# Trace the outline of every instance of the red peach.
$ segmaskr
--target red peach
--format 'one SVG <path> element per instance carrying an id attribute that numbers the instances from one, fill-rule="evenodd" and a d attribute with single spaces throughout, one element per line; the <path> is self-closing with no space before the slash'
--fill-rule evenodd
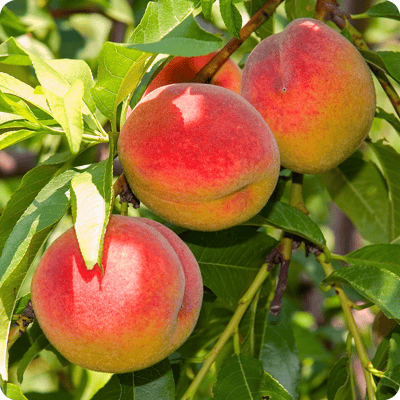
<path id="1" fill-rule="evenodd" d="M 369 131 L 374 117 L 375 107 L 375 92 L 372 77 L 367 65 L 361 55 L 351 43 L 336 31 L 318 20 L 301 18 L 293 21 L 280 33 L 270 36 L 257 45 L 248 58 L 243 73 L 242 94 L 262 115 L 276 137 L 280 151 L 282 165 L 296 172 L 303 173 L 320 173 L 333 168 L 350 156 L 364 140 Z"/>
<path id="2" fill-rule="evenodd" d="M 72 228 L 56 239 L 44 254 L 34 273 L 31 289 L 33 307 L 41 327 L 51 343 L 71 362 L 92 370 L 114 373 L 131 372 L 151 366 L 169 355 L 185 341 L 195 326 L 201 306 L 203 289 L 201 276 L 197 262 L 187 246 L 177 235 L 159 223 L 141 218 L 133 218 L 114 215 L 110 219 L 105 236 L 103 254 L 103 275 L 97 263 L 92 271 L 87 270 L 79 248 L 75 232 Z"/>
<path id="3" fill-rule="evenodd" d="M 268 126 L 256 109 L 239 95 L 227 89 L 213 85 L 188 83 L 181 83 L 161 87 L 148 94 L 137 105 L 123 127 L 118 142 L 118 153 L 127 181 L 137 197 L 154 212 L 173 223 L 196 230 L 213 231 L 227 228 L 242 223 L 258 213 L 266 203 L 275 187 L 280 170 L 279 153 L 275 139 Z"/>

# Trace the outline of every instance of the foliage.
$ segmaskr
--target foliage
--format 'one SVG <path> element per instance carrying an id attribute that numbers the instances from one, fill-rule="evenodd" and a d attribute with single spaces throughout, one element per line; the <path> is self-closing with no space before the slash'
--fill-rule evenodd
<path id="1" fill-rule="evenodd" d="M 30 297 L 29 283 L 38 259 L 54 238 L 74 223 L 83 257 L 89 269 L 101 261 L 103 235 L 111 213 L 125 213 L 125 207 L 113 194 L 113 182 L 116 178 L 116 142 L 130 102 L 133 106 L 168 56 L 198 56 L 216 51 L 231 38 L 238 38 L 244 21 L 252 17 L 264 3 L 258 0 L 244 1 L 220 0 L 219 6 L 210 0 L 195 3 L 189 0 L 130 1 L 126 0 L 12 0 L 0 12 L 0 168 L 3 155 L 25 152 L 35 155 L 36 167 L 0 180 L 0 388 L 11 399 L 169 399 L 218 399 L 327 400 L 361 398 L 366 375 L 368 399 L 390 399 L 400 386 L 400 327 L 396 327 L 385 335 L 377 348 L 371 340 L 370 323 L 355 324 L 364 316 L 371 318 L 380 311 L 399 324 L 400 262 L 400 106 L 393 108 L 386 96 L 400 91 L 400 50 L 376 45 L 377 51 L 360 50 L 368 64 L 391 82 L 391 89 L 378 91 L 378 106 L 370 136 L 356 153 L 332 170 L 319 176 L 305 175 L 302 186 L 304 202 L 311 214 L 307 215 L 292 201 L 291 190 L 296 184 L 296 174 L 283 169 L 273 197 L 259 214 L 239 227 L 211 233 L 189 231 L 169 224 L 189 246 L 200 265 L 206 290 L 198 324 L 186 343 L 167 359 L 143 371 L 115 376 L 92 372 L 68 363 L 49 343 L 35 320 L 20 338 L 14 324 L 23 317 Z M 314 16 L 317 1 L 270 1 L 277 10 L 232 56 L 241 66 L 258 41 L 283 29 L 292 19 Z M 288 285 L 279 316 L 269 313 L 278 277 L 277 267 L 271 270 L 268 266 L 279 262 L 269 256 L 284 242 L 283 231 L 298 247 L 291 258 Z M 344 255 L 332 254 L 335 243 L 350 240 L 332 231 L 332 216 L 327 211 L 334 202 L 357 228 L 358 248 Z M 391 38 L 382 20 L 400 21 L 400 13 L 394 4 L 385 0 L 353 18 L 369 18 L 375 25 L 365 34 Z M 160 219 L 143 206 L 136 210 L 129 208 L 128 215 Z M 354 360 L 359 356 L 365 374 L 355 375 Z M 213 350 L 218 349 L 206 372 L 203 368 Z M 343 34 L 350 39 L 353 33 L 345 27 Z M 311 308 L 307 298 L 319 298 Z"/>

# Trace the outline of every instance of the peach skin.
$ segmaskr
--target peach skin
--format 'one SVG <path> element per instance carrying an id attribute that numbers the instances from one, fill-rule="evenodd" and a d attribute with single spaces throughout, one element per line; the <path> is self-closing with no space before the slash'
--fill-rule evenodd
<path id="1" fill-rule="evenodd" d="M 144 219 L 112 215 L 106 230 L 103 253 L 103 275 L 97 263 L 92 270 L 88 271 L 80 252 L 75 232 L 73 227 L 55 240 L 45 252 L 34 273 L 31 288 L 32 304 L 41 328 L 55 348 L 71 362 L 91 370 L 113 373 L 131 372 L 148 367 L 162 360 L 178 348 L 191 333 L 197 321 L 202 302 L 203 289 L 200 271 L 195 258 L 185 243 L 173 232 L 157 222 Z"/>
<path id="2" fill-rule="evenodd" d="M 301 18 L 293 21 L 282 32 L 266 38 L 256 46 L 248 58 L 243 73 L 242 94 L 262 115 L 276 137 L 281 155 L 281 162 L 283 166 L 299 173 L 321 173 L 333 168 L 350 156 L 360 145 L 368 134 L 374 117 L 375 107 L 375 90 L 371 74 L 366 63 L 356 48 L 340 34 L 320 21 L 312 19 Z"/>
<path id="3" fill-rule="evenodd" d="M 118 153 L 127 181 L 137 197 L 154 212 L 172 223 L 195 230 L 212 231 L 224 229 L 246 221 L 259 212 L 266 203 L 276 185 L 280 168 L 279 150 L 274 137 L 261 115 L 241 96 L 227 89 L 213 85 L 189 83 L 181 83 L 161 87 L 148 94 L 137 105 L 123 127 L 118 142 Z"/>

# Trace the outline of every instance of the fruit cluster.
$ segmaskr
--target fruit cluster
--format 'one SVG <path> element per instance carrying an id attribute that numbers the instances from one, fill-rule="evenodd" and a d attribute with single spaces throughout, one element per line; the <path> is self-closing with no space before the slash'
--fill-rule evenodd
<path id="1" fill-rule="evenodd" d="M 127 180 L 133 192 L 148 208 L 172 223 L 195 230 L 212 231 L 224 229 L 247 221 L 263 208 L 276 186 L 281 165 L 298 173 L 321 173 L 334 167 L 351 155 L 368 134 L 375 111 L 375 92 L 371 75 L 361 55 L 344 37 L 321 22 L 310 19 L 296 19 L 282 32 L 264 39 L 248 57 L 243 73 L 232 61 L 228 61 L 208 85 L 191 83 L 197 72 L 211 59 L 212 55 L 192 58 L 176 57 L 154 78 L 143 98 L 129 114 L 118 141 L 118 153 Z M 93 270 L 86 269 L 73 228 L 56 240 L 45 253 L 34 274 L 32 285 L 32 302 L 41 327 L 53 345 L 72 362 L 93 370 L 112 372 L 126 372 L 145 368 L 168 356 L 184 342 L 195 326 L 202 303 L 202 280 L 198 264 L 186 244 L 169 229 L 154 221 L 112 215 L 105 235 L 102 272 L 97 264 Z"/>

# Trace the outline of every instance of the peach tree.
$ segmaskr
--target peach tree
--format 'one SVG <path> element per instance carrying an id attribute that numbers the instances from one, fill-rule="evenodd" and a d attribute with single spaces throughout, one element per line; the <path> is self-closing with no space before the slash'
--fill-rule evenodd
<path id="1" fill-rule="evenodd" d="M 385 400 L 397 395 L 400 383 L 400 77 L 399 10 L 392 1 L 366 3 L 362 11 L 351 14 L 335 0 L 208 1 L 170 0 L 12 0 L 0 12 L 0 395 L 12 399 L 111 400 L 115 399 L 248 400 Z M 102 338 L 102 321 L 107 318 L 113 341 L 103 340 L 119 351 L 112 365 L 134 365 L 136 353 L 145 354 L 156 343 L 169 349 L 144 369 L 122 367 L 120 372 L 101 367 L 102 356 L 87 364 L 84 345 L 75 365 L 57 339 L 74 348 L 71 303 L 53 299 L 52 292 L 64 294 L 64 279 L 40 283 L 46 295 L 40 307 L 53 313 L 46 323 L 34 311 L 40 295 L 31 296 L 32 275 L 51 248 L 60 261 L 51 265 L 57 274 L 77 239 L 73 259 L 79 259 L 82 277 L 106 277 L 108 269 L 104 261 L 109 248 L 105 236 L 112 213 L 135 218 L 140 229 L 120 242 L 134 241 L 148 224 L 162 231 L 159 246 L 148 236 L 142 247 L 151 272 L 141 283 L 142 297 L 157 295 L 171 287 L 166 273 L 157 277 L 158 248 L 167 245 L 164 236 L 182 244 L 202 273 L 203 291 L 200 313 L 192 321 L 191 333 L 179 348 L 168 342 L 169 336 L 152 334 L 135 348 L 137 332 L 158 322 L 155 300 L 135 320 L 129 310 L 129 286 L 134 278 L 125 260 L 110 298 L 118 299 L 118 304 L 102 300 L 102 291 L 91 308 L 92 294 L 83 284 L 70 297 L 83 303 L 90 322 L 84 327 L 87 347 L 96 348 L 87 338 Z M 181 273 L 179 287 L 167 301 L 190 286 Z M 122 250 L 115 260 L 131 258 L 133 268 L 137 259 Z M 267 51 L 260 56 L 253 50 L 261 41 Z M 132 343 L 134 350 L 125 353 L 121 343 Z M 299 159 L 312 167 L 296 167 Z"/>

